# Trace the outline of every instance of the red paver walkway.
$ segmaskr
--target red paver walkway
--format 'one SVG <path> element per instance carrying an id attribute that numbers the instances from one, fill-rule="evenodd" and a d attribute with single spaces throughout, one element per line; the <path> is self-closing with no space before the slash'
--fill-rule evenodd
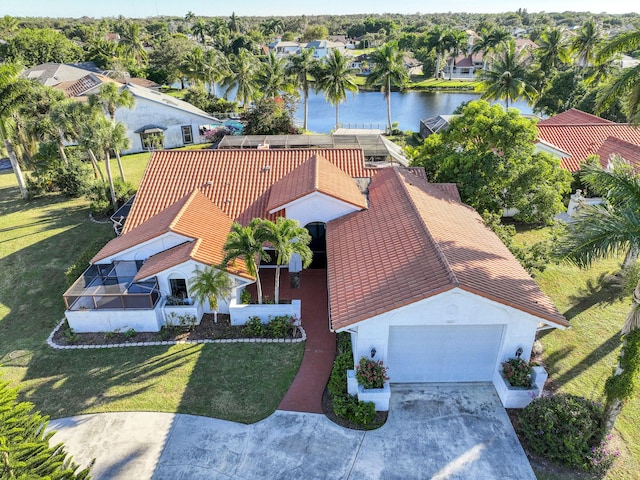
<path id="1" fill-rule="evenodd" d="M 315 413 L 322 413 L 322 396 L 330 374 L 335 356 L 336 339 L 334 334 L 329 330 L 328 309 L 328 299 L 326 269 L 309 269 L 301 272 L 300 288 L 291 290 L 288 271 L 282 269 L 280 283 L 280 297 L 290 299 L 301 299 L 301 316 L 302 324 L 307 336 L 306 346 L 300 368 L 292 384 L 279 405 L 278 409 L 282 410 Z M 273 299 L 273 290 L 275 269 L 262 269 L 260 275 L 264 294 Z"/>

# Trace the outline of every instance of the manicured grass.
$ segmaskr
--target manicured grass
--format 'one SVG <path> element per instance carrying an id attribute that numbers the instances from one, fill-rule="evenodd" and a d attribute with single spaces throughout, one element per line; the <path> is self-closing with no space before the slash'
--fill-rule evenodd
<path id="1" fill-rule="evenodd" d="M 409 88 L 432 89 L 438 90 L 447 89 L 454 89 L 458 90 L 460 89 L 473 91 L 478 86 L 480 82 L 472 80 L 440 79 L 428 78 L 418 76 L 414 76 L 409 84 Z"/>
<path id="2" fill-rule="evenodd" d="M 89 219 L 88 203 L 83 199 L 68 200 L 56 195 L 24 202 L 20 198 L 13 173 L 0 174 L 0 314 L 0 371 L 5 379 L 21 387 L 21 399 L 34 402 L 37 408 L 54 418 L 84 413 L 106 411 L 158 411 L 191 413 L 250 423 L 265 417 L 274 411 L 298 369 L 304 348 L 303 344 L 245 344 L 189 345 L 165 347 L 135 347 L 120 349 L 56 351 L 46 345 L 45 340 L 55 325 L 63 318 L 64 306 L 62 295 L 66 288 L 64 272 L 91 243 L 106 243 L 114 234 L 109 224 L 96 224 Z M 148 154 L 123 158 L 126 177 L 138 183 L 148 159 Z"/>
<path id="3" fill-rule="evenodd" d="M 591 268 L 583 270 L 569 264 L 551 265 L 535 278 L 540 286 L 552 299 L 559 310 L 571 322 L 571 328 L 564 331 L 554 330 L 542 336 L 541 340 L 545 348 L 544 359 L 554 388 L 563 392 L 579 395 L 602 402 L 604 383 L 616 364 L 620 346 L 618 334 L 631 305 L 630 296 L 620 296 L 619 290 L 608 281 L 606 275 L 618 271 L 621 259 L 612 259 L 594 264 Z M 623 454 L 607 477 L 611 479 L 636 479 L 640 470 L 640 395 L 627 404 L 617 422 L 614 446 L 620 449 Z M 549 228 L 532 228 L 519 231 L 516 240 L 521 244 L 531 244 L 549 236 Z"/>

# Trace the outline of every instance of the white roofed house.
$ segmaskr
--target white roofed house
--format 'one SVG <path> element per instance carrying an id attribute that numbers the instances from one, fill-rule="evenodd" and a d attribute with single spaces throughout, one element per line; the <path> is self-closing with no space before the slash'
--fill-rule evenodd
<path id="1" fill-rule="evenodd" d="M 116 121 L 123 123 L 127 129 L 127 135 L 131 142 L 131 148 L 121 153 L 134 153 L 156 148 L 174 148 L 192 144 L 207 143 L 204 133 L 212 126 L 222 125 L 221 121 L 189 103 L 170 96 L 153 89 L 142 86 L 140 81 L 133 81 L 126 79 L 124 84 L 102 74 L 72 65 L 52 64 L 44 64 L 27 70 L 22 74 L 27 78 L 31 78 L 44 84 L 64 91 L 67 96 L 79 100 L 85 100 L 90 95 L 99 93 L 101 85 L 107 82 L 115 82 L 121 89 L 126 89 L 134 96 L 135 103 L 132 109 L 118 108 L 115 114 Z"/>

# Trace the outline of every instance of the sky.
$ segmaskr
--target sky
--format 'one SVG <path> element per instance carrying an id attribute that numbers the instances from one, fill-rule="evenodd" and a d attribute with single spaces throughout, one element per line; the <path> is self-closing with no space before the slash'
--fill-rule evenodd
<path id="1" fill-rule="evenodd" d="M 613 2 L 603 2 L 599 0 L 534 0 L 492 0 L 485 2 L 474 0 L 451 0 L 444 2 L 429 2 L 425 0 L 405 0 L 393 2 L 385 0 L 237 0 L 233 2 L 217 0 L 42 0 L 0 0 L 0 15 L 54 17 L 115 17 L 120 15 L 138 18 L 162 15 L 183 16 L 189 11 L 201 16 L 229 16 L 234 10 L 237 16 L 268 16 L 369 13 L 428 13 L 461 12 L 496 13 L 525 8 L 530 12 L 583 11 L 617 13 L 640 12 L 640 0 L 617 0 Z"/>

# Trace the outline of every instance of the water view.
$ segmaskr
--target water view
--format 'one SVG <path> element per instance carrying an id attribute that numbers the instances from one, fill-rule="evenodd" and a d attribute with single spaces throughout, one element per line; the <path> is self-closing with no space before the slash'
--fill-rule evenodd
<path id="1" fill-rule="evenodd" d="M 461 103 L 479 99 L 479 95 L 473 93 L 426 92 L 409 91 L 404 93 L 392 92 L 391 99 L 392 122 L 398 122 L 401 130 L 419 131 L 419 119 L 440 115 L 452 114 Z M 384 130 L 386 125 L 386 105 L 383 94 L 379 92 L 360 92 L 355 95 L 348 94 L 346 102 L 339 105 L 339 121 L 344 127 L 357 128 L 378 128 Z M 310 131 L 318 133 L 328 133 L 334 128 L 335 120 L 335 108 L 326 101 L 323 94 L 311 93 L 309 100 L 309 112 L 308 127 Z M 533 109 L 524 101 L 519 101 L 512 105 L 523 113 L 530 114 Z M 301 101 L 296 113 L 296 120 L 302 125 L 303 113 L 303 102 Z"/>

